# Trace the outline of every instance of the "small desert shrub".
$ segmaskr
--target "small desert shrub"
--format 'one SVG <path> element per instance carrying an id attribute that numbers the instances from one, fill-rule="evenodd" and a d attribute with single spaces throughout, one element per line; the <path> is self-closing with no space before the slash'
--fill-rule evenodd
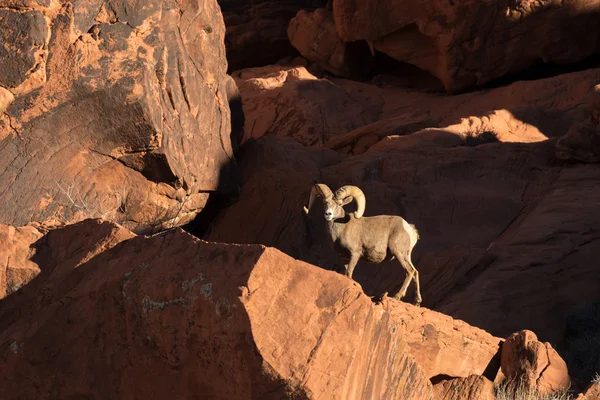
<path id="1" fill-rule="evenodd" d="M 533 388 L 528 387 L 521 382 L 523 381 L 506 381 L 505 381 L 495 386 L 496 400 L 573 400 L 573 397 L 569 394 L 567 390 L 560 391 L 550 394 L 541 394 Z"/>
<path id="2" fill-rule="evenodd" d="M 469 147 L 473 147 L 489 143 L 494 143 L 499 141 L 498 136 L 496 132 L 487 130 L 488 131 L 474 132 L 470 132 L 465 136 L 464 141 L 465 145 Z"/>
<path id="3" fill-rule="evenodd" d="M 600 372 L 600 299 L 590 306 L 567 318 L 564 349 L 560 352 L 568 367 L 570 375 L 575 377 L 586 383 L 593 381 L 597 377 Z"/>

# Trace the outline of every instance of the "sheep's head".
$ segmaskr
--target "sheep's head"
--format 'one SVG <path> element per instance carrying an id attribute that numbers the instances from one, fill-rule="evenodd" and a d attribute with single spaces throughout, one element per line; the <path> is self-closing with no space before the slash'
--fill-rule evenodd
<path id="1" fill-rule="evenodd" d="M 355 218 L 361 218 L 365 209 L 365 197 L 363 193 L 358 187 L 347 185 L 340 188 L 334 193 L 330 190 L 328 186 L 323 184 L 315 184 L 312 189 L 310 195 L 308 207 L 304 207 L 305 212 L 307 215 L 316 197 L 322 197 L 325 210 L 325 220 L 330 221 L 341 218 L 345 216 L 344 206 L 356 199 L 357 205 L 357 210 L 355 213 Z"/>

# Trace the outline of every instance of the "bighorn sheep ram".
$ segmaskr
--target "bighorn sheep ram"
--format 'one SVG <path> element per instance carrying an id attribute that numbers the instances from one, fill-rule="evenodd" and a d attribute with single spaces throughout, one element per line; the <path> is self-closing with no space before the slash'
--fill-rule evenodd
<path id="1" fill-rule="evenodd" d="M 322 197 L 329 234 L 336 251 L 341 257 L 350 260 L 346 266 L 345 275 L 350 278 L 359 259 L 374 263 L 379 263 L 397 258 L 401 265 L 406 270 L 407 275 L 400 289 L 394 297 L 399 300 L 405 296 L 410 281 L 414 279 L 416 290 L 415 306 L 422 302 L 418 273 L 411 260 L 411 252 L 420 236 L 414 225 L 408 223 L 400 216 L 383 215 L 368 217 L 363 217 L 366 201 L 364 194 L 358 187 L 348 185 L 340 187 L 334 194 L 326 184 L 315 184 L 311 190 L 308 207 L 304 207 L 304 211 L 307 215 L 316 197 Z M 343 206 L 348 204 L 354 200 L 357 204 L 357 212 L 346 215 Z"/>

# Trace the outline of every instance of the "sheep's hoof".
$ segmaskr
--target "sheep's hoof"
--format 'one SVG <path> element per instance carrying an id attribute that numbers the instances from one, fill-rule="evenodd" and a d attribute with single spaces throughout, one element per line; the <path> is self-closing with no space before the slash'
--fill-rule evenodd
<path id="1" fill-rule="evenodd" d="M 420 307 L 422 301 L 420 300 L 416 300 L 418 301 L 415 301 L 414 305 L 417 307 Z"/>

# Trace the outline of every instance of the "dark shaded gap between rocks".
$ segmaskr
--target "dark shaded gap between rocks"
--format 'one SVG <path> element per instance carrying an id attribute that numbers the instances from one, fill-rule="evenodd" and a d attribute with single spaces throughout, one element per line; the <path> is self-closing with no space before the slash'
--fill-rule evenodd
<path id="1" fill-rule="evenodd" d="M 569 64 L 560 64 L 551 62 L 546 63 L 539 59 L 527 68 L 519 72 L 508 74 L 490 81 L 481 85 L 474 89 L 466 90 L 466 92 L 492 89 L 509 85 L 518 81 L 529 81 L 545 79 L 561 75 L 600 67 L 600 54 L 595 54 L 575 63 Z"/>
<path id="2" fill-rule="evenodd" d="M 226 208 L 238 200 L 241 190 L 241 179 L 240 174 L 235 157 L 239 149 L 244 133 L 244 127 L 245 119 L 241 95 L 233 78 L 230 75 L 226 84 L 227 95 L 230 111 L 231 129 L 230 138 L 234 154 L 234 158 L 220 168 L 218 191 L 210 193 L 207 203 L 202 211 L 198 214 L 194 220 L 182 228 L 198 238 L 203 238 L 209 230 L 214 219 Z M 234 185 L 227 185 L 223 183 L 223 177 L 225 176 L 227 180 L 233 177 Z"/>

